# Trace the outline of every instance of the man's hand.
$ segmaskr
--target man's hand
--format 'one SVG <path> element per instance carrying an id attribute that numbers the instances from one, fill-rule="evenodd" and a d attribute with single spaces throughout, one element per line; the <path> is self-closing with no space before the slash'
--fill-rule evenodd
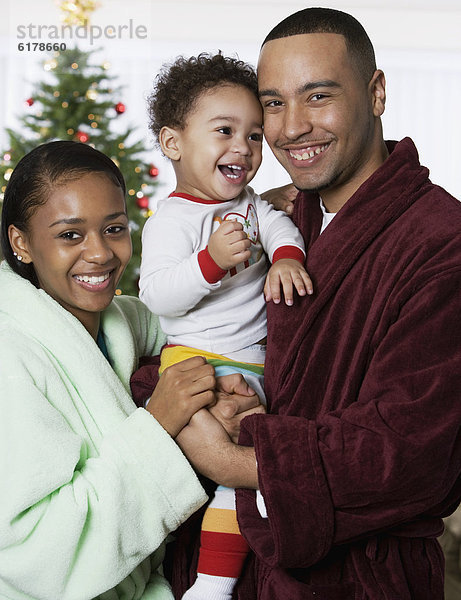
<path id="1" fill-rule="evenodd" d="M 293 304 L 293 285 L 300 296 L 313 293 L 313 285 L 309 276 L 301 263 L 293 259 L 281 259 L 272 265 L 267 275 L 264 290 L 265 298 L 267 302 L 271 300 L 276 304 L 280 303 L 281 297 L 281 287 L 285 298 L 285 303 L 290 306 Z"/>
<path id="2" fill-rule="evenodd" d="M 146 408 L 172 437 L 176 436 L 179 432 L 190 420 L 193 414 L 204 407 L 208 407 L 215 403 L 215 395 L 214 390 L 216 383 L 213 367 L 202 357 L 196 356 L 166 368 L 163 373 L 147 404 Z"/>
<path id="3" fill-rule="evenodd" d="M 208 409 L 219 422 L 231 438 L 233 442 L 237 443 L 240 430 L 240 423 L 242 419 L 251 414 L 258 413 L 266 413 L 265 408 L 261 403 L 259 398 L 247 383 L 241 374 L 237 373 L 216 378 L 216 404 Z"/>
<path id="4" fill-rule="evenodd" d="M 283 210 L 289 215 L 293 213 L 294 207 L 294 201 L 298 193 L 298 189 L 291 183 L 281 187 L 270 189 L 260 195 L 262 199 L 271 204 L 278 210 Z"/>
<path id="5" fill-rule="evenodd" d="M 187 426 L 177 435 L 176 441 L 195 469 L 203 475 L 219 484 L 229 487 L 243 487 L 253 489 L 258 489 L 258 479 L 255 453 L 254 448 L 239 446 L 233 443 L 220 423 L 212 416 L 208 410 L 201 410 L 194 415 Z"/>
<path id="6" fill-rule="evenodd" d="M 251 255 L 250 250 L 250 241 L 243 230 L 243 225 L 237 221 L 223 221 L 215 232 L 210 236 L 208 244 L 208 251 L 211 257 L 218 266 L 224 270 L 228 270 L 249 259 Z"/>

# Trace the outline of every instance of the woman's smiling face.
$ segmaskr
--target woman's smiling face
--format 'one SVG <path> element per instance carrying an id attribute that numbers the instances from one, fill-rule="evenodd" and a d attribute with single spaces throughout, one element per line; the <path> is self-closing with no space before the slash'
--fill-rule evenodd
<path id="1" fill-rule="evenodd" d="M 43 205 L 38 206 L 28 222 L 27 232 L 19 232 L 13 226 L 10 236 L 13 241 L 19 234 L 24 240 L 23 249 L 17 250 L 26 262 L 32 262 L 41 288 L 78 319 L 94 337 L 98 332 L 100 312 L 106 308 L 112 300 L 119 280 L 131 256 L 131 241 L 124 197 L 122 189 L 113 183 L 104 173 L 92 172 L 63 183 L 54 190 Z"/>

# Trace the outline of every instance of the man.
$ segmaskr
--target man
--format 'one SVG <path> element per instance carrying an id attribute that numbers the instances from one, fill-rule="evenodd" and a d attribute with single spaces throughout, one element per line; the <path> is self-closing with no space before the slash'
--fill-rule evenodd
<path id="1" fill-rule="evenodd" d="M 261 489 L 269 518 L 261 518 L 252 489 L 239 490 L 237 504 L 240 527 L 255 554 L 239 587 L 239 600 L 322 598 L 327 599 L 437 600 L 443 598 L 443 556 L 436 538 L 443 530 L 442 518 L 454 511 L 461 497 L 461 326 L 461 204 L 442 189 L 432 184 L 411 140 L 384 143 L 380 118 L 385 108 L 385 77 L 376 67 L 372 45 L 361 25 L 349 15 L 332 9 L 313 8 L 300 11 L 281 22 L 265 39 L 257 68 L 266 139 L 299 190 L 292 217 L 303 234 L 308 250 L 307 269 L 314 280 L 315 296 L 298 298 L 293 306 L 268 304 L 268 346 L 265 370 L 269 415 L 252 415 L 243 420 L 239 447 L 222 442 L 222 453 L 216 452 L 218 434 L 212 427 L 191 423 L 180 442 L 197 469 L 223 484 L 223 471 L 235 487 L 237 472 L 242 487 Z M 201 449 L 191 447 L 193 436 L 200 436 Z"/>

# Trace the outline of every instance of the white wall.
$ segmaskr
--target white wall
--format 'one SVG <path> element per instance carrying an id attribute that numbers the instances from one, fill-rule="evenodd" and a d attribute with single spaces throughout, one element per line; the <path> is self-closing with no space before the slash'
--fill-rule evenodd
<path id="1" fill-rule="evenodd" d="M 330 1 L 324 5 L 350 12 L 362 22 L 375 45 L 378 64 L 386 73 L 388 94 L 387 108 L 383 119 L 386 138 L 398 139 L 408 135 L 415 140 L 423 163 L 430 168 L 433 180 L 461 199 L 461 180 L 459 176 L 461 127 L 458 103 L 461 93 L 461 0 L 442 0 L 430 2 L 423 0 Z M 91 23 L 99 27 L 128 25 L 131 19 L 133 27 L 144 25 L 147 29 L 147 39 L 129 39 L 125 30 L 123 39 L 95 40 L 92 47 L 87 39 L 78 44 L 84 48 L 104 46 L 97 56 L 101 62 L 108 60 L 112 66 L 110 72 L 125 86 L 121 98 L 128 108 L 124 116 L 118 118 L 117 125 L 125 127 L 129 123 L 138 126 L 139 137 L 145 137 L 151 160 L 160 168 L 160 179 L 164 184 L 158 194 L 168 192 L 173 186 L 172 172 L 167 162 L 152 149 L 152 140 L 148 134 L 145 101 L 155 75 L 163 62 L 173 60 L 179 54 L 189 55 L 219 49 L 228 54 L 237 54 L 241 59 L 256 64 L 260 43 L 268 31 L 285 16 L 306 6 L 306 2 L 270 0 L 130 0 L 101 0 L 101 6 L 93 15 Z M 41 62 L 47 57 L 41 52 L 18 52 L 17 44 L 17 35 L 17 25 L 59 25 L 60 13 L 53 0 L 9 0 L 1 6 L 7 12 L 0 22 L 0 72 L 2 87 L 0 98 L 0 149 L 5 148 L 4 126 L 17 126 L 16 116 L 24 113 L 24 100 L 30 96 L 34 82 L 45 77 Z M 289 181 L 286 175 L 267 149 L 263 165 L 253 183 L 258 191 Z"/>

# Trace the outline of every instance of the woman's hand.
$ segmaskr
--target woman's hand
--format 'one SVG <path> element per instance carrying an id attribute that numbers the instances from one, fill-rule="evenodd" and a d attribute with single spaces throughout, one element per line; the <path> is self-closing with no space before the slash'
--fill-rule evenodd
<path id="1" fill-rule="evenodd" d="M 275 209 L 284 211 L 289 215 L 293 213 L 294 205 L 294 201 L 298 193 L 298 189 L 291 183 L 278 188 L 274 188 L 260 194 L 261 198 L 267 202 L 273 205 Z"/>
<path id="2" fill-rule="evenodd" d="M 211 406 L 216 402 L 215 393 L 216 379 L 214 375 L 214 368 L 202 357 L 196 356 L 183 361 L 165 369 L 160 378 L 158 383 L 147 404 L 146 408 L 172 437 L 176 437 L 183 427 L 188 424 L 192 416 L 202 408 Z"/>
<path id="3" fill-rule="evenodd" d="M 210 407 L 209 411 L 219 422 L 233 441 L 237 443 L 240 430 L 240 423 L 242 419 L 251 414 L 258 413 L 266 413 L 265 408 L 261 403 L 259 398 L 245 380 L 241 374 L 237 373 L 216 378 L 216 404 Z"/>
<path id="4" fill-rule="evenodd" d="M 254 489 L 258 488 L 257 468 L 254 448 L 241 446 L 234 444 L 222 426 L 211 414 L 208 410 L 201 410 L 192 417 L 189 423 L 176 437 L 176 441 L 195 469 L 203 475 L 219 484 L 229 487 L 242 487 Z"/>

